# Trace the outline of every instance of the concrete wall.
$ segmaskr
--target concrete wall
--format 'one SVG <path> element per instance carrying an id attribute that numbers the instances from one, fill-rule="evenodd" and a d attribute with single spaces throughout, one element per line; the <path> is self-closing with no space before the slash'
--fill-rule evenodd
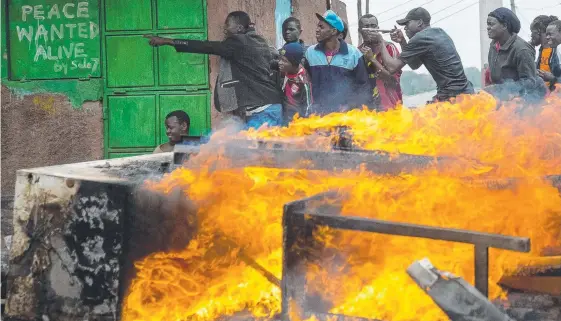
<path id="1" fill-rule="evenodd" d="M 347 24 L 348 26 L 348 18 L 347 13 L 346 4 L 340 0 L 332 0 L 331 3 L 331 9 L 337 13 Z M 352 44 L 352 40 L 349 32 L 348 36 L 347 34 L 346 42 Z"/>
<path id="2" fill-rule="evenodd" d="M 347 12 L 346 5 L 343 1 L 339 0 L 332 0 L 331 3 L 331 9 L 337 13 L 342 19 L 348 22 Z"/>
<path id="3" fill-rule="evenodd" d="M 316 43 L 315 31 L 318 21 L 315 15 L 315 13 L 323 14 L 326 10 L 326 0 L 316 0 L 312 1 L 308 0 L 293 0 L 292 4 L 293 8 L 293 15 L 301 21 L 303 32 L 301 38 L 308 44 L 312 44 Z"/>
<path id="4" fill-rule="evenodd" d="M 18 169 L 92 160 L 103 158 L 103 122 L 101 101 L 85 102 L 81 108 L 73 108 L 67 97 L 59 94 L 35 94 L 22 97 L 15 94 L 2 85 L 1 94 L 1 187 L 2 195 L 14 195 L 15 174 Z"/>

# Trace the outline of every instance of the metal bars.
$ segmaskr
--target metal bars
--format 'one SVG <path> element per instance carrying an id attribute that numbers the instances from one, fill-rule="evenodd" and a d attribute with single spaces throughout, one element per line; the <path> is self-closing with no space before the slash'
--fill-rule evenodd
<path id="1" fill-rule="evenodd" d="M 289 314 L 299 313 L 301 318 L 309 314 L 316 314 L 320 312 L 308 311 L 306 301 L 306 258 L 304 254 L 307 248 L 311 248 L 314 244 L 312 233 L 315 228 L 323 226 L 335 229 L 359 231 L 402 236 L 422 238 L 472 244 L 474 244 L 475 286 L 483 295 L 488 296 L 488 248 L 491 247 L 520 252 L 530 252 L 530 240 L 526 238 L 508 236 L 464 230 L 435 227 L 405 223 L 393 222 L 350 216 L 344 216 L 322 213 L 317 210 L 317 205 L 328 204 L 327 200 L 337 196 L 333 191 L 290 203 L 285 205 L 283 217 L 283 255 L 282 300 L 282 312 L 285 319 L 289 320 Z M 299 309 L 290 309 L 295 304 Z"/>
<path id="2" fill-rule="evenodd" d="M 222 156 L 229 160 L 228 166 L 234 168 L 238 167 L 257 166 L 276 168 L 291 168 L 317 170 L 334 170 L 357 169 L 361 167 L 374 173 L 396 175 L 429 167 L 442 168 L 459 160 L 449 157 L 437 157 L 402 154 L 395 155 L 382 151 L 333 150 L 325 151 L 299 148 L 280 142 L 234 140 L 218 147 Z M 200 151 L 199 147 L 195 147 L 183 145 L 176 145 L 174 151 L 174 163 L 178 165 L 188 159 L 188 155 L 194 155 Z"/>

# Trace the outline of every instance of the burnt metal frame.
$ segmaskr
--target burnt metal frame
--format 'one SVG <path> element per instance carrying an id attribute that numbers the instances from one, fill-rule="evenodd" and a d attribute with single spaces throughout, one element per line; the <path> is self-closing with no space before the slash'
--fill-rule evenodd
<path id="1" fill-rule="evenodd" d="M 319 170 L 334 170 L 355 169 L 361 166 L 373 173 L 395 175 L 433 166 L 437 168 L 444 167 L 458 160 L 452 157 L 438 156 L 428 156 L 404 154 L 394 155 L 385 151 L 351 150 L 336 149 L 323 151 L 319 150 L 305 149 L 282 142 L 255 140 L 240 140 L 231 141 L 221 146 L 221 154 L 231 160 L 230 167 L 241 167 L 254 166 L 284 168 L 301 168 Z M 180 165 L 190 157 L 199 153 L 201 146 L 176 145 L 174 151 L 174 165 Z M 305 160 L 311 160 L 311 164 L 299 164 Z"/>
<path id="2" fill-rule="evenodd" d="M 338 213 L 328 212 L 321 213 L 317 208 L 311 208 L 310 203 L 319 204 L 328 199 L 337 199 L 337 192 L 327 192 L 312 197 L 289 203 L 284 206 L 283 221 L 283 260 L 282 283 L 282 313 L 285 320 L 289 320 L 289 313 L 299 313 L 302 318 L 319 313 L 306 310 L 306 264 L 305 259 L 301 255 L 300 249 L 305 248 L 313 241 L 312 233 L 315 227 L 324 226 L 336 229 L 370 232 L 384 234 L 441 240 L 463 243 L 473 244 L 475 252 L 474 258 L 475 272 L 475 286 L 483 295 L 488 296 L 488 251 L 489 247 L 521 252 L 530 252 L 530 238 L 508 236 L 456 229 L 434 227 L 421 225 L 394 222 L 351 216 L 342 216 Z M 290 311 L 290 302 L 296 302 L 300 312 Z M 356 317 L 341 316 L 355 319 Z"/>

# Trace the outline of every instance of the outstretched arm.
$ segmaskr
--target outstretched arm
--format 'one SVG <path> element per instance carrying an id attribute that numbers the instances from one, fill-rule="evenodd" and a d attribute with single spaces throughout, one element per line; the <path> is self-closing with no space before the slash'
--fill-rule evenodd
<path id="1" fill-rule="evenodd" d="M 228 58 L 232 56 L 234 52 L 234 49 L 231 43 L 234 41 L 229 38 L 224 41 L 217 41 L 185 40 L 167 38 L 149 35 L 144 35 L 144 37 L 150 39 L 149 44 L 154 47 L 167 45 L 172 46 L 179 52 L 184 52 L 217 55 Z"/>
<path id="2" fill-rule="evenodd" d="M 405 66 L 405 62 L 398 58 L 395 58 L 391 56 L 387 50 L 382 46 L 380 49 L 380 53 L 383 63 L 386 68 L 386 69 L 390 74 L 394 74 L 399 71 Z"/>
<path id="3" fill-rule="evenodd" d="M 393 74 L 401 70 L 406 64 L 401 59 L 392 57 L 385 47 L 384 40 L 381 33 L 376 33 L 374 36 L 377 43 L 379 53 L 382 59 L 383 64 L 388 73 Z"/>

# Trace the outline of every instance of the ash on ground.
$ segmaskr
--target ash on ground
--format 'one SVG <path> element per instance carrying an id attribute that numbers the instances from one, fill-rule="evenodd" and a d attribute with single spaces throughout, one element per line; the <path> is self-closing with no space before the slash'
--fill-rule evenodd
<path id="1" fill-rule="evenodd" d="M 132 162 L 117 166 L 111 166 L 108 161 L 104 165 L 96 166 L 96 168 L 103 168 L 102 172 L 109 174 L 109 175 L 121 178 L 126 179 L 132 182 L 141 182 L 147 179 L 156 179 L 160 178 L 169 171 L 170 162 L 152 161 L 130 161 Z"/>
<path id="2" fill-rule="evenodd" d="M 504 312 L 516 321 L 557 321 L 561 320 L 561 296 L 556 296 L 544 294 L 525 292 L 512 291 L 508 293 L 506 300 L 496 300 L 494 303 Z"/>

